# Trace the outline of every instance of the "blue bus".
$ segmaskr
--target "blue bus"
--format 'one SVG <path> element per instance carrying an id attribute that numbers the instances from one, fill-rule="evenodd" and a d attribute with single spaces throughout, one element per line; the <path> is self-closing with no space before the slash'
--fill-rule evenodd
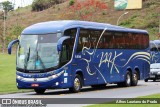
<path id="1" fill-rule="evenodd" d="M 75 92 L 79 92 L 83 86 L 88 86 L 97 87 L 106 86 L 107 83 L 114 83 L 120 86 L 136 86 L 139 80 L 148 78 L 150 69 L 149 36 L 146 30 L 131 29 L 108 24 L 84 21 L 64 20 L 56 21 L 44 22 L 32 25 L 24 29 L 21 34 L 20 39 L 14 40 L 8 44 L 8 53 L 11 54 L 12 44 L 18 43 L 16 63 L 16 80 L 18 89 L 34 89 L 37 94 L 41 94 L 45 92 L 46 89 L 65 88 L 69 88 L 70 91 Z"/>
<path id="2" fill-rule="evenodd" d="M 150 47 L 151 61 L 150 60 L 151 64 L 156 63 L 160 63 L 160 40 L 152 40 L 154 41 L 150 41 Z"/>

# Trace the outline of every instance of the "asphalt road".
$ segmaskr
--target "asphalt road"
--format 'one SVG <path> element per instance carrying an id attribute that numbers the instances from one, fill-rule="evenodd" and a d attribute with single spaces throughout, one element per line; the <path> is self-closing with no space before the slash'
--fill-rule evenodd
<path id="1" fill-rule="evenodd" d="M 128 87 L 119 87 L 115 84 L 112 84 L 108 85 L 104 88 L 98 89 L 94 89 L 90 87 L 84 87 L 81 92 L 77 93 L 70 93 L 67 89 L 55 90 L 48 90 L 42 95 L 38 95 L 34 92 L 22 93 L 8 94 L 4 95 L 0 95 L 0 98 L 133 98 L 141 96 L 145 96 L 147 95 L 159 93 L 160 95 L 160 80 L 155 82 L 151 81 L 147 82 L 141 81 L 139 81 L 138 86 Z M 70 107 L 78 107 L 88 105 L 88 104 L 77 105 L 73 104 L 75 105 L 68 105 Z M 53 105 L 48 105 L 48 107 L 52 106 Z M 56 107 L 57 106 L 55 104 L 54 107 Z M 57 105 L 59 107 L 61 106 L 59 105 Z M 65 107 L 67 107 L 67 105 L 66 104 Z"/>

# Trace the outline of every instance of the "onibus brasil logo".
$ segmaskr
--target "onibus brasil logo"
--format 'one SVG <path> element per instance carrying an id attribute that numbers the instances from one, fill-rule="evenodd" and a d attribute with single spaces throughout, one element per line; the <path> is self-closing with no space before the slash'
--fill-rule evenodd
<path id="1" fill-rule="evenodd" d="M 2 103 L 1 107 L 12 107 L 12 106 L 16 107 L 21 106 L 26 107 L 30 106 L 29 107 L 33 106 L 36 107 L 34 106 L 41 107 L 46 107 L 46 105 L 42 103 L 42 100 L 36 99 L 16 99 L 12 98 L 14 99 L 2 99 L 1 105 Z"/>

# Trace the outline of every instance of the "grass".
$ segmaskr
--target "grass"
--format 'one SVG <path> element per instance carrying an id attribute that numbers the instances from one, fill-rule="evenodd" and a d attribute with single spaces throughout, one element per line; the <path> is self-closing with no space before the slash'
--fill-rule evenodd
<path id="1" fill-rule="evenodd" d="M 87 106 L 88 107 L 160 107 L 160 104 L 110 104 L 104 103 L 106 104 L 98 104 Z M 160 98 L 160 92 L 159 94 L 155 94 L 146 96 L 138 97 L 139 98 Z"/>
<path id="2" fill-rule="evenodd" d="M 15 66 L 16 62 L 16 55 L 10 55 L 4 54 L 0 54 L 0 94 L 12 93 L 19 92 L 23 92 L 27 90 L 18 90 L 16 86 L 16 64 Z"/>

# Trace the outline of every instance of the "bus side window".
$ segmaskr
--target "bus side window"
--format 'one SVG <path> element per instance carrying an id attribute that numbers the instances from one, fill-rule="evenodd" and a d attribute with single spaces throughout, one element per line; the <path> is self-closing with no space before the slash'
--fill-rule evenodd
<path id="1" fill-rule="evenodd" d="M 78 39 L 78 44 L 77 48 L 76 53 L 78 53 L 82 51 L 83 47 L 85 47 L 89 48 L 91 44 L 89 40 L 90 38 L 89 37 L 90 33 L 89 35 L 89 30 L 85 29 L 81 29 L 80 32 L 79 39 L 78 37 L 79 41 Z"/>
<path id="2" fill-rule="evenodd" d="M 114 36 L 112 32 L 111 38 L 109 42 L 109 48 L 112 49 L 114 48 Z"/>
<path id="3" fill-rule="evenodd" d="M 64 44 L 62 47 L 61 56 L 61 62 L 63 65 L 70 60 L 70 55 L 69 57 L 70 52 L 69 49 L 70 51 L 69 46 L 68 44 Z"/>
<path id="4" fill-rule="evenodd" d="M 138 49 L 139 48 L 139 44 L 138 35 L 136 34 L 133 35 L 133 39 L 132 42 L 134 43 L 132 43 L 135 49 Z"/>
<path id="5" fill-rule="evenodd" d="M 144 43 L 144 47 L 142 48 L 145 48 L 149 47 L 149 41 L 148 43 L 149 39 L 148 35 L 144 35 L 143 33 Z"/>

